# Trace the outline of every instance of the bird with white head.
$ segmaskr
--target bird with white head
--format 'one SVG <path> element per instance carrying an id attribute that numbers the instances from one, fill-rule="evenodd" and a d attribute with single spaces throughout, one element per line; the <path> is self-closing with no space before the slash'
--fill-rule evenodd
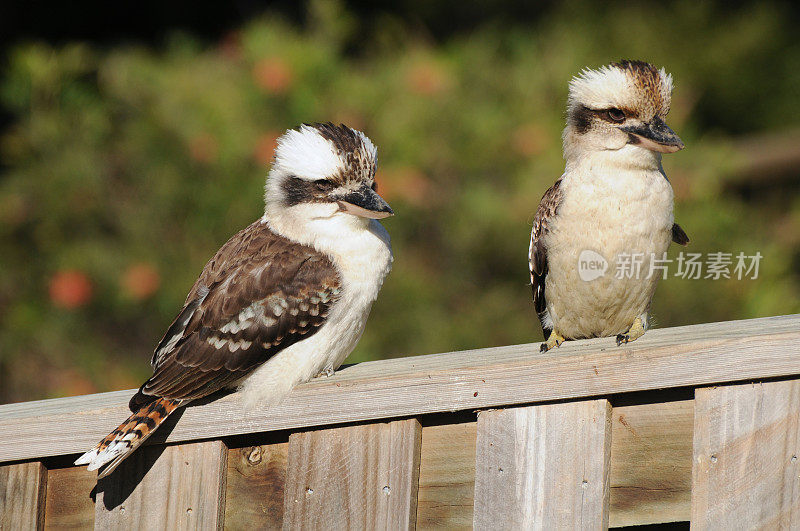
<path id="1" fill-rule="evenodd" d="M 665 119 L 670 110 L 673 81 L 667 72 L 642 61 L 623 60 L 594 70 L 586 69 L 569 83 L 566 126 L 563 133 L 565 172 L 543 196 L 535 216 L 529 249 L 529 264 L 534 304 L 545 335 L 544 351 L 559 345 L 565 340 L 616 335 L 617 345 L 635 340 L 648 329 L 650 305 L 660 274 L 653 275 L 653 264 L 664 256 L 670 241 L 685 245 L 690 240 L 673 219 L 673 191 L 661 165 L 661 154 L 679 151 L 685 146 L 675 132 L 666 125 Z M 631 274 L 619 275 L 612 271 L 581 278 L 579 269 L 582 253 L 590 252 L 606 264 L 618 263 L 621 257 L 641 257 Z"/>
<path id="2" fill-rule="evenodd" d="M 266 187 L 264 216 L 232 237 L 208 262 L 189 293 L 184 306 L 156 348 L 151 361 L 153 374 L 130 401 L 132 416 L 77 461 L 92 470 L 104 467 L 98 477 L 105 477 L 150 436 L 174 410 L 223 389 L 238 389 L 247 408 L 266 407 L 279 403 L 295 385 L 321 374 L 331 374 L 354 348 L 363 331 L 370 309 L 391 267 L 392 255 L 389 235 L 377 220 L 394 214 L 389 206 L 375 191 L 376 148 L 365 135 L 346 126 L 327 123 L 302 126 L 280 137 Z"/>

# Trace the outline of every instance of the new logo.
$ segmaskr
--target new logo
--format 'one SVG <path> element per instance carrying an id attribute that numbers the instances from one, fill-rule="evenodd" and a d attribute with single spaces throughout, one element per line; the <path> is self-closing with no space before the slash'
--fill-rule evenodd
<path id="1" fill-rule="evenodd" d="M 596 279 L 604 275 L 608 269 L 608 262 L 602 255 L 592 250 L 582 250 L 578 258 L 578 273 L 581 280 L 588 282 Z"/>

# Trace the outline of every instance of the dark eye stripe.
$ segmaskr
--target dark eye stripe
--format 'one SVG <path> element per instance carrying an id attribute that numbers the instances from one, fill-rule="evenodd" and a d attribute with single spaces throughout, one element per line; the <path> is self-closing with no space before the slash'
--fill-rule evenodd
<path id="1" fill-rule="evenodd" d="M 591 127 L 592 121 L 599 119 L 607 122 L 616 124 L 624 122 L 627 117 L 634 114 L 628 110 L 616 108 L 600 109 L 592 109 L 583 105 L 581 105 L 574 110 L 570 116 L 570 120 L 575 129 L 578 134 L 585 134 Z M 618 115 L 615 113 L 620 113 L 622 118 Z"/>
<path id="2" fill-rule="evenodd" d="M 330 191 L 336 188 L 337 184 L 327 179 L 312 181 L 302 179 L 295 176 L 287 177 L 283 184 L 284 196 L 284 204 L 287 206 L 293 206 L 305 202 L 323 202 Z"/>

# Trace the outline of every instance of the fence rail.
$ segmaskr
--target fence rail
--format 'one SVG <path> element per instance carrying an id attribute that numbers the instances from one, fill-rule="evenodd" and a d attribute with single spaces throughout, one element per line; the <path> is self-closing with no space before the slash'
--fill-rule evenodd
<path id="1" fill-rule="evenodd" d="M 617 347 L 611 338 L 569 343 L 544 355 L 532 344 L 361 363 L 298 387 L 283 403 L 272 409 L 244 412 L 236 393 L 186 409 L 158 431 L 145 447 L 95 487 L 96 475 L 70 465 L 70 460 L 102 438 L 127 415 L 128 391 L 0 406 L 0 528 L 62 527 L 101 528 L 169 522 L 169 527 L 228 528 L 276 527 L 491 528 L 497 525 L 590 528 L 691 520 L 698 529 L 731 525 L 800 526 L 800 315 L 794 315 L 654 330 L 632 344 Z"/>

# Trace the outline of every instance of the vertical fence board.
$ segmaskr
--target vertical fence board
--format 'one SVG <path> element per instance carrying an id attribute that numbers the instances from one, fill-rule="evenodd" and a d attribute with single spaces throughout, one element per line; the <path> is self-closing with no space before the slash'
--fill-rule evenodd
<path id="1" fill-rule="evenodd" d="M 290 435 L 285 490 L 284 529 L 342 529 L 346 528 L 407 529 L 415 527 L 421 438 L 421 427 L 416 419 L 295 433 Z"/>
<path id="2" fill-rule="evenodd" d="M 692 502 L 692 524 L 694 529 L 720 529 L 725 528 L 748 529 L 796 529 L 800 527 L 800 402 L 800 380 L 725 386 L 696 390 Z"/>
<path id="3" fill-rule="evenodd" d="M 479 413 L 477 435 L 474 522 L 475 529 L 519 528 L 528 529 L 603 529 L 608 527 L 609 487 L 609 462 L 611 442 L 611 407 L 606 399 L 486 411 Z"/>
<path id="4" fill-rule="evenodd" d="M 422 431 L 422 438 L 417 516 L 417 529 L 471 529 L 473 521 L 473 508 L 475 465 L 476 422 L 425 426 Z"/>
<path id="5" fill-rule="evenodd" d="M 228 474 L 224 529 L 231 531 L 257 529 L 277 529 L 282 526 L 284 505 L 284 486 L 286 474 L 288 443 L 281 443 L 230 449 L 228 453 Z"/>
<path id="6" fill-rule="evenodd" d="M 95 508 L 92 492 L 97 482 L 97 473 L 88 471 L 85 467 L 69 467 L 67 468 L 53 468 L 48 470 L 47 491 L 45 517 L 45 530 L 56 529 L 92 529 L 94 524 Z"/>
<path id="7" fill-rule="evenodd" d="M 693 440 L 693 420 L 694 404 L 692 400 L 682 400 L 669 402 L 613 407 L 612 444 L 610 464 L 610 525 L 616 527 L 689 520 L 691 512 L 691 487 Z"/>
<path id="8" fill-rule="evenodd" d="M 227 449 L 223 441 L 216 440 L 205 442 L 163 447 L 143 447 L 130 457 L 111 475 L 99 481 L 95 509 L 95 529 L 222 529 L 226 487 Z"/>
<path id="9" fill-rule="evenodd" d="M 4 530 L 29 529 L 42 529 L 44 524 L 44 515 L 47 471 L 41 462 L 29 462 L 10 465 L 0 466 L 0 529 Z"/>

